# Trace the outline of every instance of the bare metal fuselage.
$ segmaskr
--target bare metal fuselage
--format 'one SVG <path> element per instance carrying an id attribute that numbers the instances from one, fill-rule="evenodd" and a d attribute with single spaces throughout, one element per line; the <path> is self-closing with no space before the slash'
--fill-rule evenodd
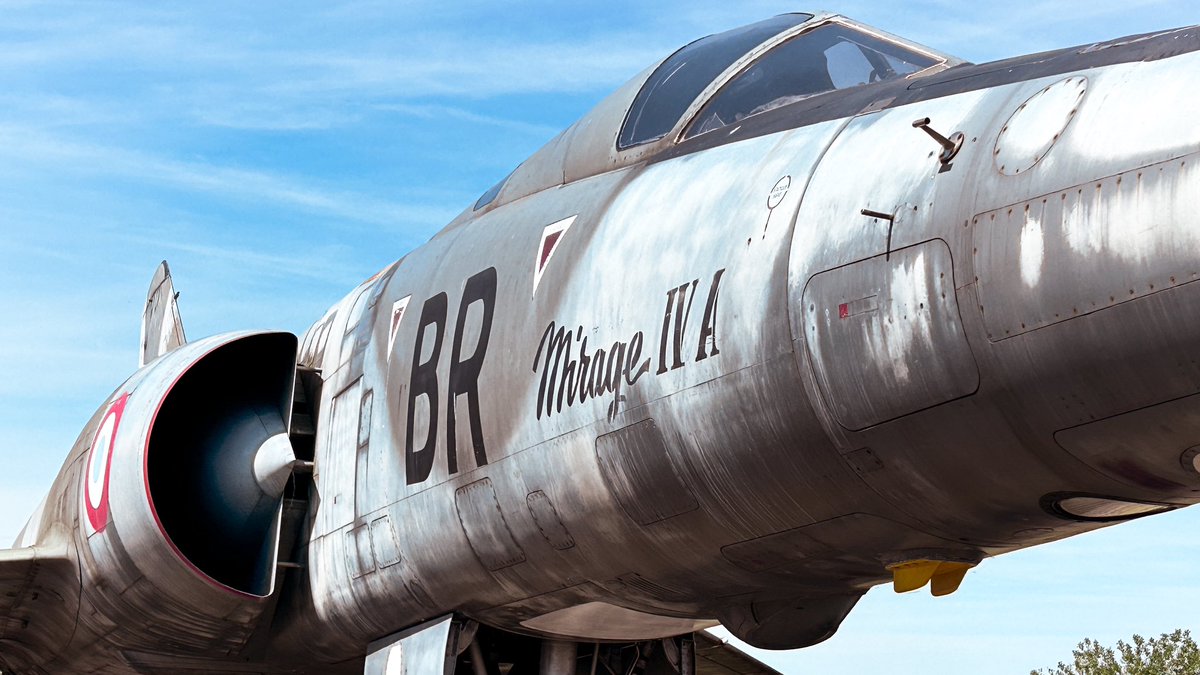
<path id="1" fill-rule="evenodd" d="M 601 601 L 660 615 L 733 620 L 731 605 L 859 592 L 890 577 L 882 564 L 919 548 L 995 554 L 1095 527 L 1051 516 L 1041 505 L 1047 494 L 1082 493 L 1189 504 L 1200 478 L 1179 456 L 1197 440 L 1194 360 L 1198 225 L 1189 203 L 1200 192 L 1190 88 L 1180 85 L 1196 58 L 1186 57 L 1056 74 L 768 134 L 547 189 L 458 224 L 386 272 L 378 302 L 356 322 L 367 335 L 341 340 L 355 293 L 333 314 L 323 353 L 311 332 L 303 358 L 326 373 L 323 411 L 374 390 L 370 448 L 354 452 L 357 425 L 327 424 L 316 453 L 321 500 L 309 552 L 316 608 L 325 621 L 368 636 L 397 628 L 396 615 L 419 618 L 455 608 L 492 625 L 570 635 L 570 607 Z M 348 549 L 382 520 L 394 530 L 402 552 L 399 566 L 347 569 Z M 948 171 L 929 138 L 911 126 L 921 116 L 967 139 Z M 533 289 L 544 227 L 575 218 Z M 465 284 L 492 269 L 494 308 L 462 299 Z M 477 387 L 454 390 L 455 363 L 484 352 Z M 415 481 L 404 460 L 425 451 L 429 475 Z M 393 341 L 388 310 L 411 296 Z M 896 215 L 893 224 L 863 216 L 863 208 Z M 596 625 L 586 637 L 622 637 Z M 479 428 L 472 432 L 470 407 L 478 403 Z"/>

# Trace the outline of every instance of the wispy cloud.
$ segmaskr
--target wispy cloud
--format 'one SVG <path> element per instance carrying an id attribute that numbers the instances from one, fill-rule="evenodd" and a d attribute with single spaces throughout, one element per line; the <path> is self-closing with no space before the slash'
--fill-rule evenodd
<path id="1" fill-rule="evenodd" d="M 416 98 L 434 95 L 481 97 L 523 93 L 577 91 L 618 84 L 665 55 L 660 47 L 624 43 L 628 36 L 612 36 L 581 41 L 571 40 L 541 43 L 521 43 L 484 41 L 472 46 L 469 57 L 464 56 L 461 44 L 450 46 L 443 40 L 424 40 L 416 46 L 393 52 L 349 56 L 344 53 L 306 53 L 289 55 L 300 67 L 293 71 L 293 77 L 270 87 L 270 91 L 281 93 L 304 93 L 362 91 L 380 95 Z"/>
<path id="2" fill-rule="evenodd" d="M 254 131 L 281 131 L 288 132 L 322 130 L 353 125 L 363 117 L 360 113 L 339 108 L 326 107 L 319 103 L 311 103 L 303 109 L 275 100 L 243 100 L 235 96 L 223 102 L 204 97 L 191 110 L 191 117 L 202 125 Z"/>
<path id="3" fill-rule="evenodd" d="M 586 34 L 528 35 L 518 41 L 508 34 L 489 33 L 484 22 L 467 35 L 436 24 L 422 31 L 421 24 L 436 23 L 415 8 L 406 9 L 403 22 L 381 21 L 364 34 L 359 23 L 353 33 L 338 31 L 335 24 L 360 19 L 352 13 L 332 16 L 332 30 L 303 15 L 270 16 L 279 29 L 234 31 L 198 11 L 125 5 L 123 11 L 104 17 L 91 14 L 58 16 L 30 8 L 5 19 L 10 24 L 0 32 L 0 73 L 51 72 L 68 84 L 101 72 L 126 71 L 138 76 L 111 83 L 116 101 L 135 92 L 145 108 L 128 111 L 136 115 L 183 116 L 202 124 L 252 129 L 305 130 L 353 123 L 354 109 L 383 101 L 419 101 L 433 97 L 466 97 L 476 99 L 517 94 L 594 91 L 614 87 L 674 47 L 647 27 L 629 25 L 620 30 Z"/>
<path id="4" fill-rule="evenodd" d="M 154 248 L 168 255 L 172 252 L 185 253 L 198 258 L 224 265 L 253 270 L 259 275 L 292 279 L 305 278 L 350 287 L 362 281 L 363 269 L 352 262 L 347 250 L 336 252 L 327 249 L 311 250 L 301 255 L 291 255 L 248 248 L 180 242 L 161 237 L 116 234 L 116 241 Z"/>
<path id="5" fill-rule="evenodd" d="M 537 137 L 551 137 L 562 130 L 558 127 L 481 114 L 457 107 L 433 104 L 380 104 L 373 107 L 377 110 L 392 112 L 428 120 L 447 119 L 454 119 L 481 125 L 493 127 Z"/>
<path id="6" fill-rule="evenodd" d="M 1183 3 L 1173 0 L 1098 0 L 1094 2 L 1083 0 L 1039 0 L 1029 3 L 1000 3 L 966 6 L 952 0 L 928 0 L 916 4 L 892 5 L 863 0 L 850 0 L 836 9 L 850 16 L 874 23 L 884 29 L 973 61 L 980 62 L 1119 37 L 1132 33 L 1162 29 L 1195 22 L 1193 12 L 1185 12 Z"/>
<path id="7" fill-rule="evenodd" d="M 442 205 L 401 203 L 363 194 L 328 189 L 296 179 L 264 172 L 157 156 L 138 151 L 83 142 L 49 135 L 30 130 L 3 126 L 0 130 L 0 144 L 21 161 L 55 165 L 73 172 L 121 175 L 152 183 L 167 184 L 232 199 L 274 202 L 285 206 L 353 221 L 391 226 L 445 222 L 457 212 L 455 208 Z"/>

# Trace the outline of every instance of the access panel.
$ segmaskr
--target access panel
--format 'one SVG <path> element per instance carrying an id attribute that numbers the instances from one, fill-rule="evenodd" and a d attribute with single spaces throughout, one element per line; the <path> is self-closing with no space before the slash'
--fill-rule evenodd
<path id="1" fill-rule="evenodd" d="M 803 293 L 804 332 L 812 367 L 824 400 L 837 421 L 846 429 L 859 430 L 973 393 L 978 388 L 978 370 L 962 327 L 953 280 L 951 252 L 942 240 L 932 240 L 813 275 Z"/>

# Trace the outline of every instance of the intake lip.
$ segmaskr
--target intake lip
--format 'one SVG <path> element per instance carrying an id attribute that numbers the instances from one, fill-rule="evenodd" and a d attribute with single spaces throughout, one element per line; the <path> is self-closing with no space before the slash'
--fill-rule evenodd
<path id="1" fill-rule="evenodd" d="M 289 333 L 261 333 L 241 336 L 222 342 L 188 365 L 173 382 L 153 415 L 145 443 L 145 486 L 154 520 L 176 556 L 203 578 L 237 594 L 264 597 L 273 593 L 281 497 L 295 459 L 287 436 L 294 373 L 296 338 Z"/>

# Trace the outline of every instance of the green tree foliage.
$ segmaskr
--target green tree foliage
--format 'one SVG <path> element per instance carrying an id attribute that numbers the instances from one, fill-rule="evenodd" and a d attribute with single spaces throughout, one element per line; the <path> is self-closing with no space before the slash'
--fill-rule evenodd
<path id="1" fill-rule="evenodd" d="M 1072 664 L 1059 663 L 1055 669 L 1031 671 L 1031 675 L 1200 675 L 1200 649 L 1188 630 L 1177 630 L 1172 633 L 1162 635 L 1158 638 L 1145 639 L 1139 635 L 1133 635 L 1132 642 L 1118 641 L 1116 648 L 1106 647 L 1091 639 L 1084 639 L 1073 651 L 1074 660 Z"/>

